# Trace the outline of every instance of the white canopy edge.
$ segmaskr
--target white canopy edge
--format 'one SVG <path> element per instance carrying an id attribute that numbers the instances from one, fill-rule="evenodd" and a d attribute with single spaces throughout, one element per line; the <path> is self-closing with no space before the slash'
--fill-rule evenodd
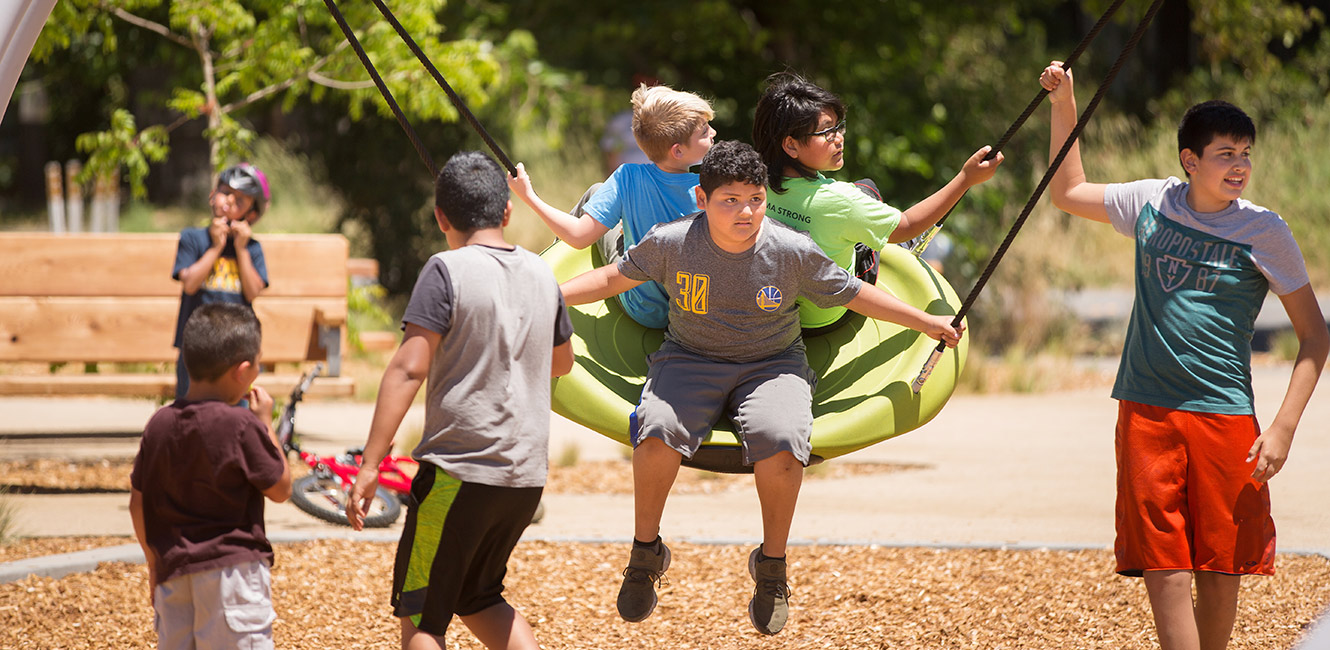
<path id="1" fill-rule="evenodd" d="M 34 44 L 54 5 L 57 0 L 0 0 L 0 122 L 2 122 L 18 80 Z"/>

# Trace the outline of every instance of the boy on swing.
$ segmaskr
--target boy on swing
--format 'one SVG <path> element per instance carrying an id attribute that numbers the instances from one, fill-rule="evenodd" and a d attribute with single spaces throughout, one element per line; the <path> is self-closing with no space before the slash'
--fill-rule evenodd
<path id="1" fill-rule="evenodd" d="M 611 264 L 656 224 L 671 221 L 696 211 L 694 192 L 699 176 L 690 171 L 710 149 L 715 133 L 708 122 L 714 117 L 711 106 L 699 96 L 662 86 L 641 86 L 632 93 L 632 130 L 637 143 L 652 162 L 622 164 L 604 182 L 592 186 L 570 214 L 548 205 L 537 195 L 523 165 L 517 164 L 517 176 L 508 178 L 509 187 L 549 226 L 556 236 L 578 250 L 597 242 L 606 264 Z M 625 312 L 635 321 L 648 328 L 665 329 L 669 300 L 661 286 L 649 281 L 617 297 Z"/>
<path id="2" fill-rule="evenodd" d="M 1225 649 L 1234 626 L 1241 575 L 1273 575 L 1276 538 L 1267 483 L 1285 463 L 1299 421 L 1325 364 L 1330 338 L 1299 249 L 1286 223 L 1276 213 L 1241 199 L 1253 172 L 1254 123 L 1243 111 L 1223 101 L 1208 101 L 1189 108 L 1178 127 L 1179 160 L 1188 180 L 1154 179 L 1108 185 L 1087 182 L 1078 147 L 1075 143 L 1050 183 L 1050 196 L 1058 209 L 1105 224 L 1136 240 L 1135 300 L 1113 395 L 1120 402 L 1115 441 L 1118 476 L 1115 555 L 1119 574 L 1144 578 L 1162 650 Z M 1300 343 L 1285 397 L 1270 426 L 1262 430 L 1254 416 L 1250 361 L 1254 321 L 1268 289 L 1278 294 Z M 1050 159 L 1058 153 L 1077 120 L 1071 73 L 1055 61 L 1039 77 L 1052 105 Z"/>
<path id="3" fill-rule="evenodd" d="M 903 211 L 885 203 L 872 180 L 865 179 L 851 183 L 834 180 L 823 175 L 842 169 L 846 144 L 846 108 L 840 97 L 792 73 L 779 73 L 771 76 L 754 112 L 753 141 L 769 171 L 768 199 L 771 218 L 809 235 L 829 257 L 870 284 L 877 282 L 877 252 L 889 243 L 904 245 L 936 224 L 970 188 L 991 179 L 1004 158 L 1000 152 L 993 160 L 983 160 L 992 147 L 983 147 L 971 155 L 954 178 L 925 199 Z M 801 325 L 810 334 L 837 327 L 849 314 L 843 306 L 824 308 L 800 300 Z"/>
<path id="4" fill-rule="evenodd" d="M 661 349 L 649 357 L 650 366 L 639 405 L 631 418 L 635 503 L 634 542 L 617 601 L 620 616 L 631 623 L 647 619 L 657 605 L 655 587 L 671 563 L 671 554 L 659 535 L 660 518 L 683 457 L 692 457 L 719 416 L 731 417 L 741 438 L 745 463 L 753 465 L 763 524 L 763 542 L 749 554 L 748 570 L 757 585 L 748 609 L 751 624 L 763 634 L 778 634 L 787 620 L 786 546 L 804 468 L 810 457 L 813 375 L 806 360 L 795 299 L 801 296 L 822 307 L 842 305 L 871 317 L 898 323 L 955 346 L 964 328 L 952 328 L 949 316 L 928 314 L 864 283 L 827 257 L 808 236 L 765 218 L 767 169 L 756 152 L 746 144 L 721 141 L 703 158 L 695 201 L 701 212 L 655 227 L 616 264 L 604 266 L 564 282 L 561 289 L 569 305 L 606 299 L 649 281 L 659 282 L 669 294 L 669 326 Z"/>

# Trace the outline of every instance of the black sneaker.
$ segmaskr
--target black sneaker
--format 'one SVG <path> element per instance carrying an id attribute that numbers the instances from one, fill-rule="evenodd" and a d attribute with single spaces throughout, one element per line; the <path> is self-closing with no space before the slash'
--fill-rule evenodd
<path id="1" fill-rule="evenodd" d="M 623 572 L 624 578 L 617 600 L 617 608 L 621 617 L 627 622 L 641 622 L 652 614 L 658 602 L 655 588 L 667 586 L 668 582 L 663 575 L 669 567 L 671 559 L 670 551 L 663 541 L 658 541 L 658 547 L 643 547 L 635 544 L 632 549 L 628 565 Z"/>
<path id="2" fill-rule="evenodd" d="M 756 584 L 755 591 L 748 608 L 750 622 L 760 632 L 767 635 L 773 635 L 779 633 L 786 623 L 788 616 L 788 597 L 790 592 L 786 577 L 786 563 L 784 559 L 770 558 L 763 558 L 760 546 L 752 551 L 749 558 L 749 571 Z"/>

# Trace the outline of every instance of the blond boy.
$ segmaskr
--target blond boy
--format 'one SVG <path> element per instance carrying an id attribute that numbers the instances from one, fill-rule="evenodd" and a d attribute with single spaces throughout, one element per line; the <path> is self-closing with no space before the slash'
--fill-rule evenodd
<path id="1" fill-rule="evenodd" d="M 601 250 L 607 261 L 636 243 L 656 224 L 674 220 L 697 211 L 694 189 L 698 184 L 698 175 L 688 169 L 699 163 L 711 147 L 715 132 L 709 124 L 714 114 L 707 101 L 693 94 L 659 86 L 642 85 L 632 95 L 633 118 L 632 129 L 636 141 L 652 162 L 648 164 L 629 163 L 619 166 L 604 183 L 592 188 L 570 215 L 544 202 L 535 192 L 523 165 L 517 164 L 517 177 L 509 176 L 509 186 L 551 229 L 559 238 L 580 250 L 603 239 L 608 243 Z M 662 329 L 666 326 L 669 301 L 661 285 L 650 281 L 618 297 L 627 314 L 643 326 Z M 622 228 L 622 238 L 610 230 Z"/>

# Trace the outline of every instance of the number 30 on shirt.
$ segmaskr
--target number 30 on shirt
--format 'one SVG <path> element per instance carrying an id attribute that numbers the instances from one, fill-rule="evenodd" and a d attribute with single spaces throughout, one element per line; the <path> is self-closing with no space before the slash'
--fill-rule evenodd
<path id="1" fill-rule="evenodd" d="M 709 276 L 702 274 L 692 274 L 684 272 L 678 272 L 676 276 L 676 283 L 678 290 L 678 297 L 674 300 L 678 306 L 685 311 L 700 314 L 707 313 L 708 307 Z"/>

